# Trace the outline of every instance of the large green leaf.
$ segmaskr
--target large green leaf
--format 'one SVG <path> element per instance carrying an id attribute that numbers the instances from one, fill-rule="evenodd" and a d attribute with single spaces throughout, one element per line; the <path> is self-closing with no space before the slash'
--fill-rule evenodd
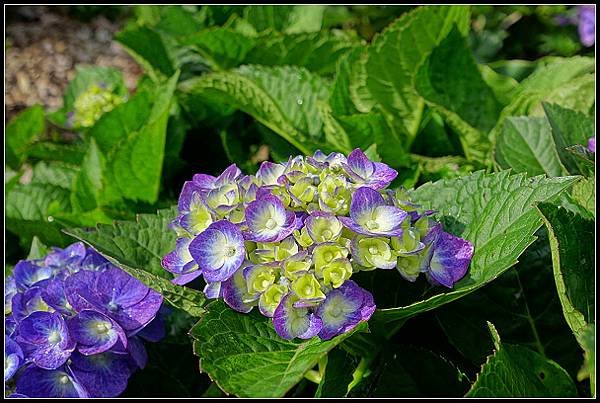
<path id="1" fill-rule="evenodd" d="M 34 167 L 31 182 L 27 184 L 14 184 L 6 193 L 5 205 L 6 223 L 7 229 L 20 237 L 23 244 L 29 246 L 34 235 L 36 235 L 45 243 L 57 246 L 64 246 L 69 239 L 60 232 L 61 225 L 54 218 L 54 212 L 71 211 L 70 194 L 69 187 L 77 170 L 65 165 L 56 163 L 50 164 L 41 162 Z"/>
<path id="2" fill-rule="evenodd" d="M 510 175 L 508 171 L 486 175 L 482 170 L 467 176 L 425 184 L 411 193 L 412 199 L 426 207 L 437 211 L 437 216 L 444 224 L 445 230 L 460 236 L 472 242 L 474 246 L 474 255 L 467 275 L 448 292 L 442 292 L 406 306 L 377 310 L 373 319 L 385 322 L 398 321 L 432 309 L 457 299 L 475 290 L 492 281 L 515 264 L 522 253 L 535 239 L 534 233 L 541 225 L 541 221 L 534 207 L 534 203 L 550 200 L 561 193 L 575 182 L 576 177 L 545 178 L 540 176 L 527 179 L 524 174 Z"/>
<path id="3" fill-rule="evenodd" d="M 439 113 L 444 117 L 447 122 L 458 134 L 466 157 L 470 160 L 485 162 L 489 157 L 491 146 L 486 133 L 494 127 L 500 112 L 501 106 L 492 90 L 483 79 L 467 45 L 467 41 L 455 27 L 432 51 L 420 67 L 414 79 L 417 92 Z"/>
<path id="4" fill-rule="evenodd" d="M 231 105 L 249 114 L 306 154 L 311 154 L 315 149 L 327 146 L 322 131 L 323 123 L 317 108 L 317 101 L 327 99 L 328 89 L 324 80 L 304 69 L 291 66 L 277 67 L 266 67 L 249 65 L 230 71 L 209 74 L 180 83 L 180 90 L 188 96 L 204 95 L 209 101 L 213 100 Z"/>
<path id="5" fill-rule="evenodd" d="M 483 367 L 475 382 L 466 396 L 473 397 L 575 397 L 577 393 L 574 383 L 565 370 L 553 361 L 545 358 L 539 354 L 525 347 L 515 345 L 501 344 L 500 338 L 494 326 L 488 322 L 496 352 L 491 356 Z"/>
<path id="6" fill-rule="evenodd" d="M 212 68 L 218 70 L 222 69 L 225 70 L 239 65 L 246 57 L 249 51 L 253 49 L 256 44 L 256 39 L 247 36 L 230 28 L 218 27 L 208 28 L 187 37 L 183 40 L 184 44 L 192 45 L 206 58 L 211 62 Z"/>
<path id="7" fill-rule="evenodd" d="M 164 38 L 160 33 L 153 29 L 145 26 L 131 26 L 116 34 L 115 39 L 123 45 L 130 53 L 134 59 L 144 67 L 145 71 L 149 74 L 156 80 L 162 77 L 171 77 L 175 72 L 175 63 L 173 55 L 170 53 Z"/>
<path id="8" fill-rule="evenodd" d="M 205 301 L 204 293 L 188 288 L 175 285 L 170 282 L 172 275 L 161 267 L 161 260 L 168 253 L 174 249 L 176 237 L 175 233 L 168 230 L 168 225 L 177 214 L 176 207 L 165 210 L 160 210 L 157 215 L 143 214 L 137 216 L 137 221 L 117 221 L 111 225 L 100 224 L 95 228 L 73 228 L 64 230 L 64 232 L 90 245 L 113 263 L 150 287 L 161 293 L 165 299 L 175 306 L 195 316 L 200 316 L 204 311 L 202 307 Z"/>
<path id="9" fill-rule="evenodd" d="M 223 391 L 242 397 L 281 397 L 292 387 L 302 379 L 305 373 L 316 365 L 320 358 L 353 333 L 346 333 L 327 341 L 322 341 L 316 336 L 309 340 L 286 340 L 277 335 L 269 318 L 265 317 L 256 311 L 246 314 L 236 312 L 219 300 L 207 306 L 208 313 L 193 327 L 190 333 L 194 340 L 194 353 L 200 357 L 200 366 L 218 385 Z M 361 324 L 353 332 L 364 330 L 367 324 Z"/>
<path id="10" fill-rule="evenodd" d="M 326 7 L 314 5 L 310 6 L 276 5 L 266 5 L 256 6 L 252 5 L 244 8 L 243 16 L 259 32 L 269 29 L 288 33 L 315 32 L 321 29 L 323 13 Z"/>
<path id="11" fill-rule="evenodd" d="M 106 182 L 107 188 L 105 198 L 116 199 L 123 197 L 133 200 L 139 200 L 154 204 L 158 197 L 165 147 L 167 126 L 173 94 L 178 77 L 177 72 L 164 84 L 157 86 L 154 101 L 148 119 L 138 130 L 129 133 L 117 144 L 106 153 Z"/>
<path id="12" fill-rule="evenodd" d="M 345 397 L 348 393 L 348 387 L 353 379 L 353 373 L 356 367 L 356 358 L 342 349 L 336 348 L 327 355 L 325 370 L 314 397 Z"/>
<path id="13" fill-rule="evenodd" d="M 566 170 L 561 163 L 552 135 L 552 131 L 547 119 L 543 117 L 512 117 L 507 119 L 497 140 L 495 154 L 496 161 L 502 168 L 512 168 L 517 173 L 523 172 L 531 176 L 546 174 L 551 177 L 559 176 L 567 174 Z"/>
<path id="14" fill-rule="evenodd" d="M 552 102 L 567 108 L 575 109 L 581 112 L 587 112 L 594 103 L 593 77 L 594 67 L 594 59 L 586 57 L 574 57 L 566 59 L 558 59 L 539 67 L 515 88 L 511 102 L 503 109 L 496 125 L 490 133 L 490 137 L 493 142 L 501 130 L 507 117 L 528 115 L 537 116 L 543 116 L 542 102 Z M 572 95 L 574 91 L 576 96 Z"/>
<path id="15" fill-rule="evenodd" d="M 550 242 L 556 287 L 559 295 L 565 318 L 577 338 L 581 339 L 587 325 L 594 320 L 595 274 L 594 258 L 595 254 L 594 232 L 595 226 L 594 221 L 585 219 L 564 209 L 554 205 L 545 203 L 538 206 L 541 215 L 548 230 Z"/>
<path id="16" fill-rule="evenodd" d="M 468 30 L 470 18 L 470 12 L 468 7 L 424 6 L 403 15 L 383 32 L 377 36 L 369 48 L 364 66 L 366 86 L 374 101 L 378 102 L 386 111 L 398 119 L 404 130 L 411 138 L 415 136 L 418 129 L 424 106 L 424 102 L 414 89 L 414 80 L 420 65 L 431 52 L 450 31 L 455 23 L 464 35 Z"/>
<path id="17" fill-rule="evenodd" d="M 98 148 L 93 138 L 92 138 L 89 146 L 82 163 L 81 168 L 76 177 L 73 183 L 71 198 L 72 205 L 75 212 L 92 210 L 99 206 L 99 202 L 103 188 L 104 188 L 103 177 L 105 165 L 104 157 Z"/>
<path id="18" fill-rule="evenodd" d="M 6 159 L 6 163 L 14 169 L 18 169 L 19 165 L 24 161 L 27 156 L 28 148 L 34 143 L 38 136 L 44 132 L 45 128 L 44 108 L 40 105 L 35 105 L 28 108 L 23 111 L 9 122 L 5 129 Z"/>
<path id="19" fill-rule="evenodd" d="M 573 186 L 571 198 L 581 206 L 586 209 L 591 217 L 595 217 L 595 176 L 591 176 L 590 178 L 584 178 Z"/>
<path id="20" fill-rule="evenodd" d="M 593 136 L 595 132 L 595 122 L 594 118 L 573 110 L 564 108 L 559 105 L 551 103 L 543 103 L 544 110 L 552 128 L 552 135 L 556 144 L 559 155 L 563 163 L 570 173 L 580 173 L 586 171 L 583 162 L 579 158 L 568 151 L 567 148 L 574 145 L 582 145 L 587 146 L 589 138 Z"/>

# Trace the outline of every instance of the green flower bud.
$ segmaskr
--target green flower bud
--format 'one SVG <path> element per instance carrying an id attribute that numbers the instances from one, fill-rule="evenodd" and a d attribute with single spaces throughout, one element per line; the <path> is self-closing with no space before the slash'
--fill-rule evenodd
<path id="1" fill-rule="evenodd" d="M 396 256 L 393 254 L 389 244 L 389 239 L 385 238 L 374 238 L 362 236 L 358 236 L 353 240 L 352 247 L 352 254 L 355 260 L 362 266 L 366 268 L 374 268 L 390 269 L 394 267 L 396 263 Z"/>
<path id="2" fill-rule="evenodd" d="M 325 294 L 321 290 L 320 285 L 314 275 L 310 274 L 306 274 L 299 277 L 291 283 L 291 288 L 297 296 L 301 299 L 325 299 Z"/>
<path id="3" fill-rule="evenodd" d="M 313 250 L 313 259 L 315 267 L 315 271 L 316 275 L 320 278 L 323 276 L 322 271 L 323 269 L 337 259 L 346 258 L 349 252 L 346 248 L 334 243 L 324 243 L 316 246 Z"/>
<path id="4" fill-rule="evenodd" d="M 404 255 L 413 254 L 423 249 L 424 246 L 419 240 L 420 237 L 418 232 L 414 230 L 410 229 L 405 229 L 400 237 L 391 237 L 391 246 L 394 252 L 398 255 Z"/>
<path id="5" fill-rule="evenodd" d="M 285 260 L 283 263 L 283 270 L 285 277 L 291 280 L 295 280 L 301 275 L 307 273 L 312 265 L 312 261 L 310 256 L 306 252 L 302 252 Z"/>
<path id="6" fill-rule="evenodd" d="M 337 176 L 328 176 L 323 178 L 317 189 L 319 201 L 319 205 L 322 210 L 334 213 L 338 215 L 348 215 L 351 198 L 351 192 L 348 183 L 343 177 Z"/>
<path id="7" fill-rule="evenodd" d="M 293 237 L 288 237 L 280 242 L 277 246 L 276 244 L 273 249 L 275 261 L 282 261 L 298 253 L 299 249 Z"/>
<path id="8" fill-rule="evenodd" d="M 270 286 L 275 282 L 276 278 L 276 274 L 274 268 L 266 266 L 255 266 L 250 270 L 246 276 L 247 290 L 250 295 L 254 295 L 262 293 Z"/>
<path id="9" fill-rule="evenodd" d="M 281 300 L 288 290 L 285 286 L 277 284 L 271 284 L 261 295 L 259 301 L 259 305 L 263 310 L 271 313 L 275 311 Z"/>
<path id="10" fill-rule="evenodd" d="M 326 285 L 330 285 L 334 288 L 340 287 L 352 274 L 352 267 L 350 262 L 346 259 L 342 258 L 343 259 L 337 259 L 332 262 L 323 269 L 323 283 Z"/>
<path id="11" fill-rule="evenodd" d="M 397 269 L 402 277 L 407 280 L 412 282 L 416 281 L 417 278 L 420 272 L 420 268 L 423 257 L 420 255 L 410 255 L 408 256 L 399 256 L 397 260 Z"/>
<path id="12" fill-rule="evenodd" d="M 113 93 L 107 89 L 103 89 L 94 83 L 85 91 L 80 94 L 75 100 L 73 104 L 74 111 L 73 120 L 74 127 L 92 127 L 98 119 L 105 113 L 111 110 L 126 99 Z"/>
<path id="13" fill-rule="evenodd" d="M 306 248 L 313 244 L 313 240 L 312 239 L 309 235 L 307 231 L 306 227 L 302 227 L 302 229 L 298 231 L 298 230 L 294 231 L 293 235 L 295 239 L 300 246 L 304 248 Z"/>

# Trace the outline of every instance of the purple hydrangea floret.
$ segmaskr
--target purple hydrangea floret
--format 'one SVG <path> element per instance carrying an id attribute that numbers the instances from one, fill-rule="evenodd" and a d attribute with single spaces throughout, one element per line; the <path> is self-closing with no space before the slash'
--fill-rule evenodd
<path id="1" fill-rule="evenodd" d="M 20 261 L 6 280 L 5 293 L 5 378 L 7 393 L 10 397 L 116 397 L 125 390 L 129 377 L 139 368 L 144 367 L 147 357 L 143 340 L 158 341 L 164 334 L 164 324 L 157 315 L 162 304 L 162 296 L 112 264 L 95 251 L 79 242 L 64 249 L 53 248 L 44 258 Z"/>
<path id="2" fill-rule="evenodd" d="M 326 340 L 351 331 L 371 318 L 376 308 L 373 295 L 350 278 L 358 271 L 396 268 L 402 278 L 412 282 L 422 273 L 431 284 L 450 288 L 466 274 L 473 254 L 473 245 L 468 241 L 443 231 L 441 225 L 432 218 L 434 211 L 424 209 L 409 200 L 408 191 L 387 189 L 398 173 L 386 164 L 371 160 L 358 148 L 347 157 L 339 153 L 326 154 L 318 150 L 313 156 L 296 156 L 283 163 L 263 162 L 255 175 L 243 175 L 233 164 L 218 177 L 198 173 L 183 186 L 178 203 L 179 213 L 169 226 L 179 235 L 172 251 L 164 256 L 162 266 L 174 275 L 173 284 L 186 284 L 197 278 L 207 298 L 222 298 L 229 307 L 239 312 L 248 313 L 256 307 L 262 315 L 271 318 L 276 334 L 285 339 L 318 337 Z"/>

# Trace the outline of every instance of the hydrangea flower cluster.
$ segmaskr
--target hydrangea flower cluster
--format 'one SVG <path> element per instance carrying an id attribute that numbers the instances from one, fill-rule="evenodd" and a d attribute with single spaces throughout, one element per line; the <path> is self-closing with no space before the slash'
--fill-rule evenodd
<path id="1" fill-rule="evenodd" d="M 92 249 L 76 242 L 63 250 L 56 248 L 43 259 L 19 261 L 5 283 L 5 366 L 4 379 L 12 397 L 114 397 L 123 392 L 132 373 L 146 365 L 147 356 L 143 340 L 157 341 L 164 336 L 164 323 L 157 315 L 162 303 L 162 296 L 112 264 Z"/>
<path id="2" fill-rule="evenodd" d="M 386 189 L 398 173 L 384 163 L 370 161 L 360 149 L 355 149 L 347 158 L 340 153 L 325 154 L 318 151 L 311 157 L 292 157 L 284 164 L 264 161 L 255 175 L 245 175 L 233 164 L 217 177 L 198 173 L 184 184 L 178 203 L 179 215 L 169 226 L 178 233 L 175 250 L 165 256 L 162 262 L 164 268 L 175 275 L 173 282 L 182 285 L 202 276 L 206 284 L 204 291 L 208 298 L 222 297 L 231 308 L 246 313 L 256 306 L 263 315 L 271 317 L 277 334 L 286 339 L 318 337 L 328 339 L 352 329 L 360 322 L 368 320 L 376 309 L 373 296 L 349 278 L 358 271 L 397 269 L 404 279 L 414 282 L 422 272 L 432 284 L 450 287 L 465 275 L 473 253 L 473 246 L 467 241 L 443 231 L 441 224 L 431 219 L 432 211 L 419 212 L 419 207 L 408 200 L 406 191 Z"/>
<path id="3" fill-rule="evenodd" d="M 588 139 L 588 149 L 591 153 L 595 153 L 595 136 Z"/>
<path id="4" fill-rule="evenodd" d="M 105 113 L 110 111 L 115 107 L 125 101 L 125 98 L 114 93 L 110 88 L 106 88 L 104 84 L 100 83 L 100 85 L 94 84 L 90 85 L 88 89 L 80 94 L 75 100 L 73 105 L 74 111 L 69 114 L 68 120 L 72 127 L 92 127 L 98 119 Z"/>

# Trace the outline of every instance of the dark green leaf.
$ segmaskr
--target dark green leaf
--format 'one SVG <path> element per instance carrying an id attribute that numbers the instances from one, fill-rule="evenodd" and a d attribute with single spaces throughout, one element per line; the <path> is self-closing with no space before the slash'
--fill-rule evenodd
<path id="1" fill-rule="evenodd" d="M 18 169 L 19 165 L 24 161 L 27 156 L 29 147 L 34 143 L 38 136 L 44 132 L 45 128 L 45 124 L 44 111 L 42 105 L 35 105 L 26 109 L 10 121 L 6 127 L 5 131 L 6 147 L 6 163 L 14 169 Z"/>
<path id="2" fill-rule="evenodd" d="M 327 362 L 323 376 L 314 397 L 345 397 L 348 392 L 348 386 L 351 382 L 353 378 L 353 371 L 355 370 L 357 363 L 353 356 L 349 354 L 340 348 L 336 348 L 329 352 L 327 358 Z"/>
<path id="3" fill-rule="evenodd" d="M 212 303 L 207 307 L 208 313 L 191 329 L 191 336 L 195 339 L 193 352 L 200 357 L 202 370 L 207 372 L 223 391 L 242 397 L 281 397 L 293 386 L 301 380 L 306 372 L 314 367 L 321 357 L 354 332 L 349 332 L 327 341 L 322 341 L 316 336 L 309 340 L 301 340 L 297 339 L 290 341 L 283 339 L 276 334 L 270 319 L 255 311 L 245 314 L 234 311 L 219 300 Z M 360 331 L 366 329 L 366 324 L 361 324 L 354 331 Z"/>
<path id="4" fill-rule="evenodd" d="M 567 174 L 566 170 L 561 163 L 552 135 L 552 131 L 547 119 L 543 117 L 511 117 L 506 120 L 502 131 L 497 139 L 495 154 L 496 161 L 504 168 L 511 168 L 518 173 L 526 173 L 530 176 L 545 174 L 551 177 L 559 176 Z"/>
<path id="5" fill-rule="evenodd" d="M 539 354 L 525 347 L 506 344 L 501 344 L 499 335 L 493 325 L 488 322 L 496 350 L 483 367 L 477 379 L 466 396 L 471 397 L 574 397 L 577 393 L 574 383 L 565 370 L 553 361 L 545 358 Z"/>

